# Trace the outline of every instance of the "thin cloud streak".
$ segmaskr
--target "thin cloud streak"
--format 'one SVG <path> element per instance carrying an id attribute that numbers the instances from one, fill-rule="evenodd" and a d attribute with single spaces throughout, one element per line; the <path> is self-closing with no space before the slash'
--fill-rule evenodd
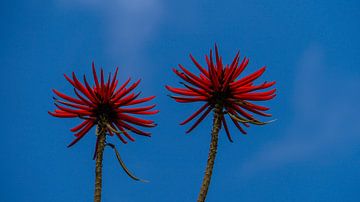
<path id="1" fill-rule="evenodd" d="M 320 162 L 325 159 L 338 157 L 343 153 L 349 152 L 356 146 L 354 142 L 359 141 L 359 124 L 349 123 L 353 120 L 357 120 L 357 116 L 356 112 L 360 111 L 359 103 L 360 99 L 360 95 L 355 86 L 359 86 L 359 82 L 350 80 L 340 75 L 336 75 L 336 80 L 332 79 L 327 65 L 325 61 L 324 49 L 312 44 L 304 53 L 299 63 L 295 81 L 293 99 L 294 115 L 294 119 L 284 131 L 284 133 L 279 140 L 269 144 L 253 156 L 243 165 L 242 169 L 244 176 L 259 171 L 279 168 L 283 166 L 299 162 L 308 161 L 313 161 Z M 351 94 L 351 99 L 348 98 Z"/>
<path id="2" fill-rule="evenodd" d="M 57 3 L 61 6 L 69 8 L 87 9 L 92 12 L 95 12 L 103 17 L 104 25 L 104 38 L 106 51 L 113 56 L 121 56 L 129 63 L 132 61 L 138 61 L 142 52 L 146 47 L 149 41 L 155 36 L 162 19 L 163 9 L 163 3 L 159 0 L 82 0 L 57 0 Z"/>
<path id="3" fill-rule="evenodd" d="M 119 53 L 134 57 L 135 60 L 138 53 L 139 54 L 146 45 L 149 40 L 154 36 L 161 20 L 162 8 L 162 3 L 158 0 L 122 0 L 110 5 L 106 6 L 106 13 L 108 21 L 107 33 L 108 41 L 110 50 L 115 53 Z"/>

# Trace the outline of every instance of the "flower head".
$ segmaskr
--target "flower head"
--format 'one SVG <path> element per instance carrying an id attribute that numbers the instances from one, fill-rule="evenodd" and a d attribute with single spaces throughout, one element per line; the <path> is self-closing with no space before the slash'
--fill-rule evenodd
<path id="1" fill-rule="evenodd" d="M 68 82 L 73 86 L 76 97 L 72 97 L 53 89 L 53 92 L 62 99 L 54 98 L 55 104 L 57 108 L 54 112 L 48 112 L 53 116 L 61 118 L 80 118 L 82 122 L 70 130 L 75 133 L 75 139 L 67 146 L 69 147 L 78 142 L 93 126 L 97 125 L 99 130 L 106 132 L 111 136 L 115 134 L 123 143 L 127 143 L 124 136 L 131 141 L 135 140 L 129 133 L 130 131 L 136 134 L 150 137 L 150 133 L 142 131 L 134 126 L 151 127 L 157 126 L 152 120 L 147 120 L 136 117 L 132 115 L 149 115 L 158 113 L 158 110 L 152 110 L 156 105 L 140 107 L 132 107 L 132 106 L 152 100 L 155 96 L 143 98 L 138 98 L 141 93 L 131 93 L 140 83 L 140 79 L 129 86 L 130 78 L 118 88 L 117 67 L 113 78 L 110 72 L 106 82 L 104 76 L 104 72 L 101 68 L 100 77 L 99 81 L 94 64 L 92 63 L 93 76 L 95 84 L 92 87 L 87 81 L 85 75 L 83 77 L 84 83 L 80 82 L 74 73 L 72 73 L 72 78 L 64 75 Z"/>
<path id="2" fill-rule="evenodd" d="M 243 134 L 247 134 L 242 126 L 249 127 L 249 124 L 253 124 L 262 125 L 269 122 L 262 122 L 256 119 L 251 113 L 263 116 L 271 116 L 271 114 L 264 113 L 270 108 L 252 103 L 252 101 L 263 101 L 272 99 L 275 95 L 276 88 L 262 92 L 255 92 L 257 91 L 267 89 L 274 85 L 276 81 L 270 82 L 266 82 L 255 85 L 254 81 L 264 73 L 266 67 L 263 67 L 251 74 L 240 78 L 238 78 L 249 63 L 249 59 L 245 57 L 240 63 L 239 51 L 236 55 L 231 64 L 224 65 L 218 51 L 215 43 L 215 61 L 213 58 L 212 51 L 210 48 L 210 54 L 205 56 L 207 68 L 205 68 L 197 62 L 195 58 L 190 54 L 191 59 L 200 72 L 199 77 L 180 64 L 179 65 L 180 71 L 174 68 L 173 72 L 186 82 L 180 82 L 185 87 L 181 88 L 177 88 L 166 86 L 168 90 L 181 96 L 170 96 L 177 102 L 183 103 L 198 102 L 206 102 L 200 108 L 188 118 L 181 123 L 181 126 L 189 122 L 202 113 L 195 123 L 185 132 L 190 133 L 210 112 L 216 106 L 221 107 L 221 119 L 222 125 L 225 129 L 228 139 L 232 142 L 227 123 L 224 115 L 228 114 L 230 119 Z"/>

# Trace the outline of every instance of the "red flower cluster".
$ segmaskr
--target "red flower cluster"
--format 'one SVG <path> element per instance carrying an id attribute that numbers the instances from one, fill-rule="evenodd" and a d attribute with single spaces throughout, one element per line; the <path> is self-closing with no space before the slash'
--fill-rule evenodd
<path id="1" fill-rule="evenodd" d="M 71 97 L 54 89 L 53 92 L 63 100 L 58 99 L 54 97 L 55 103 L 58 109 L 53 112 L 49 112 L 52 116 L 63 118 L 80 118 L 84 121 L 70 130 L 75 133 L 76 139 L 67 146 L 70 147 L 79 141 L 94 125 L 98 125 L 98 130 L 106 130 L 112 137 L 115 133 L 123 143 L 128 143 L 127 142 L 122 135 L 126 136 L 131 141 L 135 141 L 128 132 L 130 131 L 139 135 L 150 136 L 150 133 L 145 132 L 134 127 L 133 125 L 145 127 L 153 127 L 156 125 L 153 121 L 142 119 L 132 116 L 133 115 L 149 115 L 158 113 L 158 110 L 152 110 L 155 106 L 155 104 L 149 106 L 132 108 L 130 106 L 146 102 L 151 100 L 156 96 L 152 96 L 138 99 L 140 93 L 130 93 L 136 88 L 140 82 L 140 79 L 128 87 L 130 80 L 130 78 L 123 84 L 119 88 L 117 76 L 118 68 L 116 68 L 115 74 L 112 78 L 110 72 L 107 81 L 104 80 L 104 73 L 102 68 L 99 82 L 94 63 L 92 63 L 92 67 L 95 84 L 94 86 L 90 86 L 84 74 L 84 85 L 80 82 L 73 72 L 72 75 L 72 79 L 65 75 L 65 77 L 73 86 L 77 98 Z"/>
<path id="2" fill-rule="evenodd" d="M 207 69 L 201 66 L 190 53 L 190 57 L 194 64 L 201 72 L 199 76 L 195 75 L 180 64 L 179 67 L 182 72 L 174 68 L 175 74 L 185 81 L 184 88 L 174 88 L 166 85 L 167 90 L 182 96 L 170 96 L 180 103 L 201 102 L 206 102 L 193 114 L 180 124 L 183 125 L 189 122 L 203 112 L 199 119 L 185 132 L 190 133 L 209 113 L 216 105 L 220 106 L 222 110 L 221 118 L 222 124 L 230 141 L 232 141 L 224 114 L 228 114 L 230 118 L 237 128 L 244 134 L 246 133 L 239 123 L 243 124 L 244 126 L 249 127 L 249 123 L 261 125 L 267 123 L 256 120 L 250 112 L 264 116 L 271 116 L 271 114 L 263 113 L 270 108 L 254 104 L 249 101 L 263 101 L 272 99 L 275 95 L 276 89 L 269 90 L 264 92 L 253 92 L 256 91 L 266 89 L 274 85 L 276 81 L 270 82 L 265 82 L 258 85 L 254 85 L 254 81 L 264 73 L 266 67 L 263 67 L 257 71 L 247 76 L 237 79 L 244 70 L 248 64 L 249 59 L 245 58 L 240 63 L 240 57 L 238 52 L 230 65 L 223 66 L 222 59 L 219 55 L 217 46 L 215 44 L 215 62 L 213 59 L 211 48 L 209 56 L 205 56 L 207 64 Z"/>

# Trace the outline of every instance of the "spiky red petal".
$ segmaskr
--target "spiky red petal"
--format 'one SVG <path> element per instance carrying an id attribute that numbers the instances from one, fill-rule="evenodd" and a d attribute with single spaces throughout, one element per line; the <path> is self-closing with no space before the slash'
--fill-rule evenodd
<path id="1" fill-rule="evenodd" d="M 275 82 L 265 82 L 259 85 L 253 85 L 254 81 L 258 79 L 265 71 L 267 67 L 263 67 L 256 71 L 244 77 L 238 79 L 249 63 L 249 59 L 245 57 L 240 63 L 240 55 L 238 51 L 229 65 L 223 65 L 222 59 L 219 53 L 218 47 L 215 43 L 215 58 L 213 58 L 213 51 L 210 49 L 209 55 L 205 55 L 205 60 L 208 68 L 203 67 L 190 53 L 190 58 L 201 74 L 197 75 L 180 64 L 179 65 L 180 70 L 173 69 L 175 74 L 185 81 L 183 84 L 186 88 L 175 88 L 167 85 L 166 88 L 171 92 L 180 96 L 169 96 L 177 102 L 183 103 L 202 102 L 206 103 L 189 117 L 180 124 L 182 125 L 188 123 L 201 113 L 204 113 L 195 122 L 190 129 L 185 132 L 190 133 L 207 115 L 216 104 L 219 104 L 226 109 L 221 116 L 221 122 L 230 141 L 232 141 L 227 123 L 225 117 L 226 113 L 230 113 L 235 116 L 239 116 L 251 121 L 257 121 L 251 113 L 263 116 L 271 116 L 271 114 L 262 112 L 270 108 L 251 103 L 251 101 L 264 101 L 269 100 L 276 96 L 275 89 L 267 90 L 275 84 Z M 241 127 L 239 122 L 230 116 L 236 127 L 244 134 L 247 132 Z M 249 124 L 245 121 L 240 123 L 248 128 Z M 261 92 L 258 90 L 265 90 Z"/>

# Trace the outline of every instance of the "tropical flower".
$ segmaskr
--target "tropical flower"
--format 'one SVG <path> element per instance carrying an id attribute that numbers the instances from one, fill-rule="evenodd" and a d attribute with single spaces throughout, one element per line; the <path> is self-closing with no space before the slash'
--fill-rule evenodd
<path id="1" fill-rule="evenodd" d="M 72 128 L 70 132 L 75 132 L 75 140 L 70 143 L 68 147 L 73 145 L 86 135 L 93 126 L 98 125 L 110 135 L 112 136 L 115 134 L 123 143 L 127 143 L 124 136 L 131 141 L 135 140 L 129 133 L 129 131 L 139 135 L 148 136 L 152 135 L 139 129 L 132 125 L 147 127 L 153 127 L 157 125 L 152 121 L 139 118 L 132 115 L 149 115 L 158 113 L 158 110 L 152 110 L 155 106 L 155 104 L 143 107 L 132 107 L 132 106 L 152 100 L 155 96 L 143 98 L 138 98 L 141 93 L 131 93 L 140 83 L 140 79 L 128 87 L 130 78 L 119 87 L 117 77 L 118 69 L 117 67 L 113 78 L 110 72 L 107 81 L 105 81 L 103 69 L 100 70 L 100 82 L 93 62 L 92 65 L 93 75 L 95 83 L 94 87 L 88 83 L 85 75 L 83 76 L 84 84 L 79 81 L 74 72 L 72 74 L 72 79 L 66 75 L 64 75 L 68 82 L 74 87 L 74 91 L 77 97 L 75 98 L 62 93 L 53 88 L 53 92 L 63 100 L 54 97 L 56 108 L 54 112 L 48 112 L 53 116 L 63 118 L 79 118 L 83 120 L 80 124 Z"/>
<path id="2" fill-rule="evenodd" d="M 200 65 L 194 57 L 190 54 L 191 59 L 200 72 L 199 76 L 193 73 L 180 64 L 179 65 L 181 71 L 174 68 L 173 72 L 186 82 L 180 82 L 185 87 L 177 88 L 166 86 L 168 90 L 181 96 L 169 96 L 177 102 L 182 103 L 203 102 L 204 104 L 188 118 L 181 123 L 182 126 L 197 117 L 199 117 L 191 127 L 185 132 L 188 133 L 198 126 L 207 115 L 213 110 L 214 114 L 213 125 L 211 135 L 211 142 L 208 157 L 207 166 L 198 198 L 198 202 L 204 202 L 206 198 L 211 179 L 214 164 L 217 151 L 218 139 L 218 133 L 223 125 L 229 141 L 233 142 L 229 130 L 225 115 L 228 115 L 231 120 L 242 133 L 247 134 L 243 127 L 249 127 L 250 124 L 262 125 L 270 122 L 263 122 L 254 117 L 253 114 L 270 117 L 272 115 L 264 112 L 270 108 L 253 103 L 253 101 L 265 101 L 274 98 L 276 89 L 267 90 L 276 83 L 274 82 L 266 82 L 259 84 L 254 84 L 254 81 L 260 77 L 264 72 L 267 67 L 263 67 L 251 74 L 240 78 L 239 77 L 249 63 L 249 59 L 245 58 L 240 62 L 239 51 L 236 55 L 231 64 L 224 65 L 218 51 L 215 43 L 215 61 L 213 57 L 211 48 L 210 54 L 205 56 L 207 68 Z"/>
<path id="3" fill-rule="evenodd" d="M 245 57 L 240 63 L 239 51 L 236 55 L 231 64 L 224 65 L 222 59 L 219 55 L 217 46 L 215 45 L 215 60 L 214 62 L 211 49 L 210 54 L 205 56 L 207 69 L 200 65 L 194 57 L 190 54 L 191 59 L 195 65 L 200 71 L 199 77 L 180 64 L 179 67 L 182 71 L 173 68 L 174 73 L 186 82 L 180 82 L 185 87 L 181 88 L 175 88 L 167 85 L 166 89 L 181 96 L 171 96 L 175 101 L 180 103 L 205 102 L 197 111 L 181 123 L 182 126 L 202 114 L 186 132 L 187 133 L 191 132 L 211 111 L 217 105 L 221 107 L 221 121 L 229 140 L 232 141 L 225 115 L 229 115 L 230 119 L 241 132 L 246 135 L 246 132 L 240 124 L 248 128 L 250 124 L 262 125 L 268 122 L 262 122 L 255 118 L 251 113 L 263 116 L 271 117 L 271 114 L 265 113 L 270 108 L 252 103 L 252 101 L 263 101 L 272 99 L 275 95 L 276 88 L 263 92 L 254 92 L 261 90 L 266 89 L 274 85 L 275 81 L 254 85 L 254 81 L 260 77 L 265 71 L 265 66 L 251 74 L 238 79 L 238 78 L 247 66 L 250 60 Z"/>
<path id="4" fill-rule="evenodd" d="M 94 63 L 92 63 L 93 74 L 95 85 L 91 86 L 87 81 L 85 75 L 83 77 L 84 83 L 80 82 L 74 73 L 72 73 L 72 78 L 64 75 L 67 80 L 73 86 L 76 97 L 72 97 L 62 93 L 54 89 L 53 91 L 60 99 L 54 97 L 56 108 L 54 112 L 48 112 L 53 116 L 63 118 L 79 118 L 83 120 L 80 124 L 71 129 L 76 138 L 67 146 L 70 147 L 75 144 L 88 133 L 92 127 L 97 126 L 96 133 L 97 138 L 94 155 L 94 159 L 96 159 L 95 175 L 95 187 L 94 202 L 101 202 L 102 178 L 102 163 L 104 150 L 105 146 L 109 146 L 115 150 L 116 157 L 126 173 L 133 179 L 139 181 L 143 181 L 132 174 L 126 167 L 119 154 L 114 144 L 109 143 L 105 140 L 107 135 L 113 136 L 115 134 L 123 143 L 127 143 L 125 137 L 131 141 L 135 140 L 129 133 L 130 131 L 136 134 L 150 137 L 150 133 L 142 131 L 134 126 L 149 127 L 157 126 L 152 120 L 148 120 L 136 117 L 133 115 L 150 115 L 158 113 L 158 110 L 152 110 L 156 105 L 152 105 L 141 107 L 134 107 L 132 106 L 152 100 L 155 96 L 143 98 L 138 98 L 141 93 L 131 93 L 137 87 L 141 80 L 139 80 L 129 86 L 130 78 L 119 87 L 117 77 L 118 69 L 117 67 L 113 78 L 110 72 L 106 82 L 103 69 L 101 69 L 100 76 L 100 82 L 96 72 Z"/>

